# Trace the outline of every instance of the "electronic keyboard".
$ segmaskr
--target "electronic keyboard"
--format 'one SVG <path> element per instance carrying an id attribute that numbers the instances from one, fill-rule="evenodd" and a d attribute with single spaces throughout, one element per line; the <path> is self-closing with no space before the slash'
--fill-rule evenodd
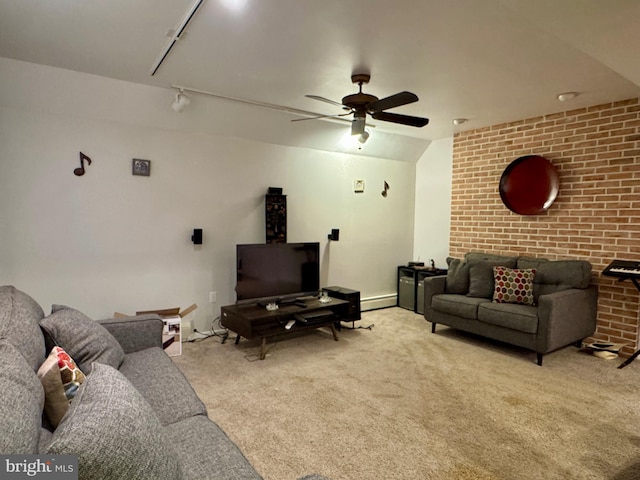
<path id="1" fill-rule="evenodd" d="M 629 261 L 615 260 L 609 264 L 602 273 L 603 275 L 608 276 L 616 277 L 622 279 L 627 279 L 640 278 L 640 262 L 636 261 Z"/>
<path id="2" fill-rule="evenodd" d="M 629 261 L 613 260 L 605 269 L 601 274 L 608 276 L 617 277 L 621 281 L 629 279 L 634 285 L 639 292 L 640 290 L 640 282 L 637 280 L 640 279 L 640 262 L 636 261 Z M 628 358 L 621 364 L 617 367 L 620 369 L 632 362 L 636 357 L 640 356 L 640 348 L 635 353 Z"/>

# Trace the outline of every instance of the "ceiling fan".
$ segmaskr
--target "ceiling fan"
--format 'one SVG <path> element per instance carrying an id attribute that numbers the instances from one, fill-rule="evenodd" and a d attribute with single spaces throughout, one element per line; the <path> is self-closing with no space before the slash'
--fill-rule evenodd
<path id="1" fill-rule="evenodd" d="M 428 124 L 428 118 L 405 115 L 386 112 L 386 110 L 412 103 L 418 101 L 418 97 L 413 93 L 405 91 L 380 99 L 375 96 L 362 92 L 362 85 L 370 82 L 370 74 L 355 74 L 351 76 L 352 82 L 360 87 L 358 93 L 345 96 L 341 103 L 316 95 L 304 95 L 309 98 L 342 107 L 347 113 L 335 115 L 324 115 L 303 119 L 298 119 L 293 121 L 306 120 L 316 118 L 332 118 L 345 116 L 353 114 L 351 135 L 362 135 L 365 131 L 366 117 L 368 113 L 373 119 L 416 127 L 422 127 Z"/>

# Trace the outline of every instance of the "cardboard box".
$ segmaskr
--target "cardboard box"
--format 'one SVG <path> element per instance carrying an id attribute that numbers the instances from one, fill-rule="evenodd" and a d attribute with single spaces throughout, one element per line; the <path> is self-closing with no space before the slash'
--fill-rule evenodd
<path id="1" fill-rule="evenodd" d="M 183 318 L 197 308 L 197 304 L 193 304 L 182 311 L 179 307 L 174 308 L 154 310 L 142 311 L 137 311 L 135 315 L 152 314 L 156 314 L 162 317 L 173 317 L 178 316 L 181 318 Z"/>
<path id="2" fill-rule="evenodd" d="M 182 319 L 197 308 L 197 304 L 193 304 L 181 311 L 179 307 L 164 309 L 141 311 L 137 311 L 135 315 L 154 314 L 159 315 L 162 319 L 164 324 L 162 341 L 165 352 L 170 356 L 176 356 L 181 355 L 182 348 L 181 325 Z M 114 317 L 119 318 L 131 316 L 115 312 Z"/>
<path id="3" fill-rule="evenodd" d="M 182 346 L 181 345 L 182 341 L 181 332 L 181 322 L 182 318 L 179 316 L 173 316 L 171 317 L 162 317 L 164 322 L 163 335 L 163 348 L 169 356 L 176 356 L 181 355 Z"/>

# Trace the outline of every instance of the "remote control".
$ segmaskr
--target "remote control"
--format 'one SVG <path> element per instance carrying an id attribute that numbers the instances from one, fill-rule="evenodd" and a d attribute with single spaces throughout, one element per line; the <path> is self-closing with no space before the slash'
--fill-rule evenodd
<path id="1" fill-rule="evenodd" d="M 291 320 L 286 324 L 285 328 L 288 330 L 291 329 L 294 324 L 295 324 L 295 320 Z"/>
<path id="2" fill-rule="evenodd" d="M 302 308 L 307 308 L 307 306 L 305 302 L 300 300 L 296 300 L 294 303 L 294 305 L 295 305 Z"/>

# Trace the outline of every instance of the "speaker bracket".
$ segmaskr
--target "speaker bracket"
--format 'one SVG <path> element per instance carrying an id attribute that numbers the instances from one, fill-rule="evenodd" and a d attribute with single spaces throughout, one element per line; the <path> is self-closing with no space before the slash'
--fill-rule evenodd
<path id="1" fill-rule="evenodd" d="M 197 229 L 197 228 L 193 230 L 193 233 L 191 237 L 192 242 L 196 245 L 200 245 L 203 243 L 202 238 L 203 238 L 202 233 L 202 229 Z"/>

